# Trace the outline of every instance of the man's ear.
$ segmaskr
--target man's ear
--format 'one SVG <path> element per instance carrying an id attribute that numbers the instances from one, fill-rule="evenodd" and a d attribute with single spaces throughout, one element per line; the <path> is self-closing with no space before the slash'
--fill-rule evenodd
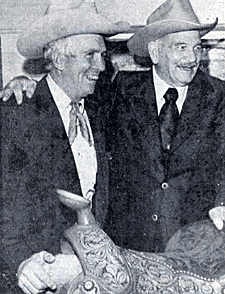
<path id="1" fill-rule="evenodd" d="M 159 55 L 159 46 L 157 42 L 156 41 L 152 41 L 148 43 L 148 47 L 149 55 L 153 63 L 156 64 L 158 63 Z"/>
<path id="2" fill-rule="evenodd" d="M 59 53 L 54 53 L 54 55 L 52 57 L 53 63 L 55 68 L 60 71 L 63 71 L 65 67 L 65 56 L 63 54 Z"/>

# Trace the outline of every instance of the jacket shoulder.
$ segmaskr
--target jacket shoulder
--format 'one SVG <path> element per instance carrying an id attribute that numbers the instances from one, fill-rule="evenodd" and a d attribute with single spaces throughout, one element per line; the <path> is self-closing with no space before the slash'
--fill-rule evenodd
<path id="1" fill-rule="evenodd" d="M 46 77 L 44 77 L 38 82 L 37 83 L 36 88 L 32 97 L 31 98 L 27 98 L 24 92 L 23 96 L 23 100 L 21 105 L 18 105 L 16 101 L 15 95 L 13 94 L 7 102 L 2 102 L 2 99 L 1 102 L 0 100 L 2 113 L 6 112 L 13 112 L 14 114 L 22 112 L 26 110 L 26 109 L 30 109 L 30 112 L 32 112 L 32 109 L 37 106 L 37 102 L 38 104 L 40 103 L 44 104 L 44 101 L 48 101 L 51 94 L 46 81 Z"/>
<path id="2" fill-rule="evenodd" d="M 221 90 L 220 89 L 224 91 L 225 87 L 225 81 L 218 78 L 210 75 L 206 73 L 205 73 L 200 70 L 197 75 L 198 79 L 199 77 L 201 78 L 197 80 L 198 82 L 198 83 L 202 81 L 206 83 L 205 87 L 206 86 L 211 86 L 213 91 L 217 90 Z"/>
<path id="3" fill-rule="evenodd" d="M 18 133 L 22 130 L 27 129 L 46 113 L 47 113 L 50 108 L 52 104 L 50 91 L 48 87 L 45 79 L 43 79 L 39 82 L 38 82 L 34 93 L 31 98 L 23 97 L 23 101 L 21 105 L 18 105 L 14 95 L 11 97 L 9 101 L 5 102 L 1 102 L 1 129 L 5 136 L 7 133 L 9 137 L 11 132 L 18 132 Z"/>
<path id="4" fill-rule="evenodd" d="M 114 81 L 114 85 L 117 87 L 123 88 L 138 87 L 146 81 L 149 80 L 149 77 L 152 76 L 152 70 L 147 70 L 145 71 L 122 71 L 118 73 Z"/>
<path id="5" fill-rule="evenodd" d="M 225 81 L 215 77 L 209 75 L 207 76 L 209 80 L 209 81 L 215 90 L 217 89 L 221 89 L 221 90 L 225 91 Z"/>

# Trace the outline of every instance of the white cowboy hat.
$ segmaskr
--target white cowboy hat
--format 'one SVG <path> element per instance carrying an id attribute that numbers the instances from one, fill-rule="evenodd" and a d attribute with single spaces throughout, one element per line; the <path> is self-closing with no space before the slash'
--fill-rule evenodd
<path id="1" fill-rule="evenodd" d="M 214 23 L 210 24 L 200 24 L 200 23 L 189 1 L 190 0 L 168 0 L 161 5 L 148 17 L 146 26 L 144 28 L 137 30 L 128 42 L 128 47 L 131 53 L 133 53 L 139 56 L 149 56 L 148 47 L 148 43 L 169 34 L 184 31 L 198 30 L 201 37 L 206 34 L 216 26 L 218 19 L 216 19 Z"/>
<path id="2" fill-rule="evenodd" d="M 80 6 L 80 0 L 78 8 L 76 1 L 72 0 L 68 5 L 50 5 L 47 10 L 44 16 L 31 24 L 28 29 L 19 36 L 17 43 L 18 52 L 23 56 L 27 58 L 36 58 L 43 57 L 43 48 L 48 44 L 58 39 L 73 35 L 82 34 L 97 34 L 105 36 L 111 36 L 119 33 L 128 31 L 130 29 L 130 25 L 126 22 L 113 23 L 105 17 L 97 13 L 94 3 L 89 1 L 84 1 Z"/>

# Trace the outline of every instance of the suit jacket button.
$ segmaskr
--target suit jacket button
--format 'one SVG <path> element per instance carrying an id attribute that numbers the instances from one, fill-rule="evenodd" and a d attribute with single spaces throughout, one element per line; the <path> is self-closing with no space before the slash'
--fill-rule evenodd
<path id="1" fill-rule="evenodd" d="M 161 188 L 162 186 L 162 189 L 166 190 L 169 186 L 167 183 L 162 183 Z"/>
<path id="2" fill-rule="evenodd" d="M 157 221 L 158 220 L 158 216 L 156 214 L 152 215 L 152 217 L 153 221 Z"/>

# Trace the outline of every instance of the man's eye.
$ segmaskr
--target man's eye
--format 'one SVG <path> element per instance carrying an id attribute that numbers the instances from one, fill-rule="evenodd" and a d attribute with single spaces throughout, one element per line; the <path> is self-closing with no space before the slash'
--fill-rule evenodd
<path id="1" fill-rule="evenodd" d="M 194 51 L 195 49 L 195 52 L 202 52 L 203 48 L 202 50 L 202 46 L 198 45 L 200 46 L 195 47 Z"/>
<path id="2" fill-rule="evenodd" d="M 86 57 L 91 59 L 92 58 L 94 57 L 94 52 L 89 52 L 86 56 Z"/>
<path id="3" fill-rule="evenodd" d="M 177 46 L 176 44 L 176 49 L 182 51 L 186 49 L 186 45 L 182 44 L 178 44 Z"/>

